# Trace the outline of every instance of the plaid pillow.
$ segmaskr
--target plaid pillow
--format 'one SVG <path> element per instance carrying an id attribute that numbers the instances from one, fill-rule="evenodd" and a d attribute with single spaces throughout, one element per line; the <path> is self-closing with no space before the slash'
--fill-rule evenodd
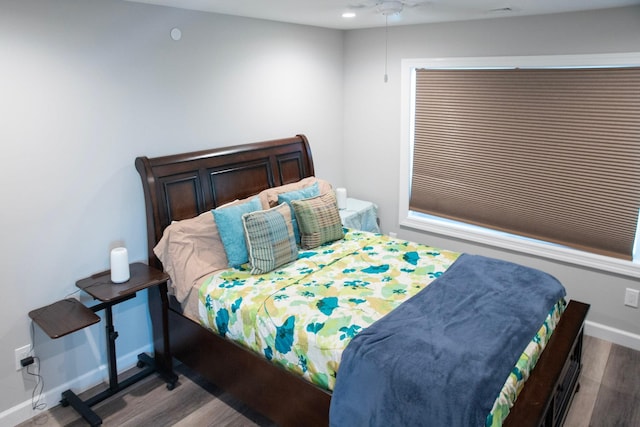
<path id="1" fill-rule="evenodd" d="M 243 214 L 242 219 L 248 253 L 248 257 L 252 274 L 262 274 L 273 270 L 293 260 L 297 259 L 298 251 L 292 226 L 290 207 L 284 203 L 268 210 L 259 211 Z"/>
<path id="2" fill-rule="evenodd" d="M 282 203 L 285 202 L 289 204 L 294 200 L 298 200 L 308 198 L 319 196 L 320 194 L 318 182 L 316 182 L 308 187 L 288 192 L 282 193 L 278 195 L 278 203 Z M 296 241 L 299 245 L 300 241 L 299 229 L 294 213 L 293 208 L 291 206 L 292 224 Z"/>
<path id="3" fill-rule="evenodd" d="M 295 212 L 301 237 L 301 246 L 305 249 L 309 249 L 314 248 L 322 244 L 343 238 L 344 234 L 335 196 L 333 192 L 329 192 L 319 196 L 307 199 L 290 201 Z"/>

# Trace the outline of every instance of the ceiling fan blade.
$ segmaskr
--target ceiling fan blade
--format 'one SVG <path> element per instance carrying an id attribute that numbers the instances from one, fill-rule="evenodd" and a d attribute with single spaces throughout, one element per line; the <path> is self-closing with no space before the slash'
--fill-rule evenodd
<path id="1" fill-rule="evenodd" d="M 378 1 L 374 0 L 366 1 L 367 0 L 361 1 L 363 0 L 359 1 L 349 2 L 349 3 L 347 7 L 351 9 L 356 9 L 371 8 L 375 7 L 378 2 Z"/>
<path id="2" fill-rule="evenodd" d="M 430 0 L 405 0 L 401 2 L 405 5 L 403 6 L 410 8 L 428 6 L 434 3 Z"/>

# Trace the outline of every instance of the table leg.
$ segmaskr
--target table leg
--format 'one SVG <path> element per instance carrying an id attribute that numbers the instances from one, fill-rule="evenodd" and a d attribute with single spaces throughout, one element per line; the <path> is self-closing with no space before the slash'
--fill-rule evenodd
<path id="1" fill-rule="evenodd" d="M 138 355 L 138 367 L 143 369 L 137 373 L 122 381 L 118 381 L 118 376 L 116 352 L 116 341 L 118 334 L 114 327 L 113 320 L 112 306 L 124 300 L 122 299 L 114 303 L 110 302 L 100 303 L 90 308 L 95 312 L 101 310 L 105 310 L 105 321 L 108 373 L 109 371 L 109 388 L 84 401 L 79 398 L 73 391 L 67 390 L 62 393 L 61 405 L 65 406 L 70 405 L 92 426 L 97 426 L 102 424 L 102 420 L 91 408 L 91 407 L 133 384 L 152 373 L 157 371 L 157 367 L 154 360 L 144 353 Z M 167 388 L 172 389 L 178 377 L 163 375 L 167 383 Z M 125 300 L 135 297 L 135 294 L 125 298 Z M 172 377 L 176 378 L 171 382 Z"/>
<path id="2" fill-rule="evenodd" d="M 106 341 L 108 356 L 109 382 L 109 386 L 112 391 L 118 391 L 117 365 L 115 340 L 118 338 L 118 332 L 114 329 L 112 313 L 112 308 L 108 304 L 105 308 L 106 326 Z"/>

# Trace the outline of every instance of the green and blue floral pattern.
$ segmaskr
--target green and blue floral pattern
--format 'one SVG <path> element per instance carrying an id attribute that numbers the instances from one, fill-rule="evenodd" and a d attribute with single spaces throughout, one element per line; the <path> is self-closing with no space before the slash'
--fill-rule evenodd
<path id="1" fill-rule="evenodd" d="M 264 275 L 251 275 L 247 265 L 219 272 L 206 280 L 200 290 L 200 316 L 205 326 L 263 355 L 268 359 L 296 372 L 321 387 L 332 389 L 342 351 L 355 335 L 425 287 L 444 272 L 457 258 L 459 254 L 376 234 L 348 230 L 344 239 L 307 251 L 301 251 L 298 260 Z"/>
<path id="2" fill-rule="evenodd" d="M 420 291 L 445 272 L 460 254 L 382 235 L 346 229 L 344 239 L 309 250 L 300 252 L 297 260 L 263 275 L 251 275 L 249 264 L 217 272 L 205 280 L 199 291 L 199 314 L 203 325 L 232 340 L 297 373 L 318 386 L 332 390 L 343 350 L 355 335 Z M 502 422 L 544 346 L 564 306 L 558 304 L 515 366 L 486 423 Z"/>

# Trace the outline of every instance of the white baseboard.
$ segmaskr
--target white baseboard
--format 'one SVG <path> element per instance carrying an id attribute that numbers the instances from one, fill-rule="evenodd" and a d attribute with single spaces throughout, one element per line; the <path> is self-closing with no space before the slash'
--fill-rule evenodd
<path id="1" fill-rule="evenodd" d="M 639 351 L 640 351 L 640 335 L 635 334 L 590 321 L 586 321 L 584 331 L 586 335 L 601 339 L 623 346 Z"/>
<path id="2" fill-rule="evenodd" d="M 70 389 L 79 394 L 99 384 L 108 382 L 108 370 L 107 365 L 101 365 L 93 370 L 45 392 L 40 398 L 40 403 L 46 403 L 46 410 L 58 405 L 60 402 L 62 392 Z M 43 411 L 32 409 L 32 401 L 28 400 L 19 404 L 0 413 L 0 426 L 14 426 L 23 422 L 41 413 Z M 133 367 L 137 364 L 137 356 L 141 353 L 145 352 L 149 353 L 153 350 L 150 345 L 116 359 L 120 372 L 124 371 Z M 41 373 L 44 377 L 45 383 L 47 379 L 46 374 Z"/>

